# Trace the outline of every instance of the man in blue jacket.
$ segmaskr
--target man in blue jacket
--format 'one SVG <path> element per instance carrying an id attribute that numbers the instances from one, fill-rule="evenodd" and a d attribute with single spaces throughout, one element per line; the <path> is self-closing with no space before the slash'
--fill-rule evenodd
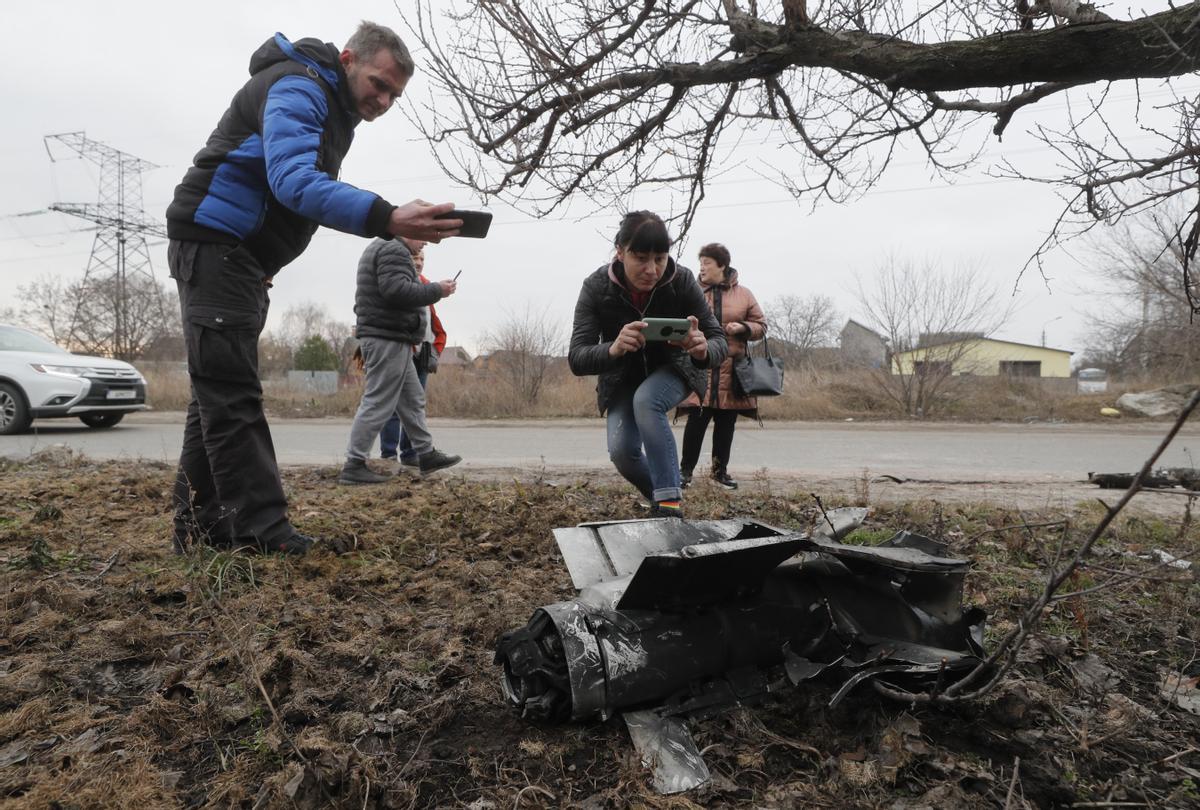
<path id="1" fill-rule="evenodd" d="M 196 543 L 297 554 L 307 553 L 314 540 L 297 532 L 291 524 L 263 406 L 256 345 L 267 316 L 269 286 L 277 272 L 303 252 L 319 225 L 366 237 L 406 237 L 434 242 L 457 234 L 462 220 L 434 218 L 453 210 L 453 204 L 432 205 L 418 199 L 396 207 L 378 195 L 336 180 L 358 122 L 376 120 L 398 100 L 416 67 L 398 35 L 388 28 L 364 21 L 342 50 L 313 38 L 291 42 L 278 33 L 251 56 L 249 81 L 239 90 L 180 184 L 167 211 L 170 273 L 178 285 L 192 391 L 174 494 L 175 517 L 174 546 L 181 553 Z"/>

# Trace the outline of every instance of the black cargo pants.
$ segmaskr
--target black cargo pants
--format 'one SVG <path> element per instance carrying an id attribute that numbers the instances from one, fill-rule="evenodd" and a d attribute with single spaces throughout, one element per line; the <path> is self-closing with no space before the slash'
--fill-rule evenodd
<path id="1" fill-rule="evenodd" d="M 174 544 L 179 552 L 198 542 L 220 547 L 249 545 L 267 549 L 293 535 L 270 432 L 265 417 L 258 368 L 258 338 L 265 325 L 268 310 L 267 277 L 257 260 L 241 246 L 171 240 L 168 251 L 169 274 L 177 281 L 191 389 L 179 466 L 174 491 Z"/>

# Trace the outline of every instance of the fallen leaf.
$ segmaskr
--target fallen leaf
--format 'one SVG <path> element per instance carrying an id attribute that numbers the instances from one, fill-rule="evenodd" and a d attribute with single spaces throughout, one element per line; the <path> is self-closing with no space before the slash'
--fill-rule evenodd
<path id="1" fill-rule="evenodd" d="M 24 761 L 29 755 L 28 743 L 22 740 L 17 739 L 0 749 L 0 768 L 6 767 Z"/>
<path id="2" fill-rule="evenodd" d="M 1197 687 L 1200 682 L 1200 676 L 1184 677 L 1176 673 L 1170 673 L 1165 676 L 1160 687 L 1160 693 L 1163 697 L 1189 712 L 1196 715 L 1200 715 L 1200 691 Z"/>
<path id="3" fill-rule="evenodd" d="M 1069 667 L 1077 682 L 1081 687 L 1090 692 L 1098 694 L 1106 693 L 1115 689 L 1119 682 L 1119 677 L 1111 668 L 1107 666 L 1094 654 L 1090 654 L 1081 659 L 1070 663 Z"/>
<path id="4" fill-rule="evenodd" d="M 305 770 L 303 767 L 299 767 L 296 772 L 283 787 L 285 794 L 290 798 L 294 798 L 304 778 Z"/>

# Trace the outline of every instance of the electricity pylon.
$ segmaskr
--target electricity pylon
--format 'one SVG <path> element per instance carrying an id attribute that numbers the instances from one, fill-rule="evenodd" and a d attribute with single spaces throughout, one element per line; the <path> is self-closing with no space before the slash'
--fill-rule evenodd
<path id="1" fill-rule="evenodd" d="M 99 168 L 99 190 L 97 204 L 55 202 L 49 209 L 91 221 L 98 226 L 79 295 L 75 299 L 69 332 L 72 345 L 125 360 L 134 359 L 150 335 L 146 334 L 144 314 L 151 309 L 160 324 L 166 320 L 160 286 L 154 278 L 146 241 L 147 235 L 166 238 L 165 227 L 145 214 L 142 198 L 142 173 L 158 167 L 154 164 L 89 138 L 82 131 L 44 136 L 45 146 L 52 162 L 57 162 L 54 146 L 64 147 Z M 138 276 L 150 283 L 129 283 Z"/>

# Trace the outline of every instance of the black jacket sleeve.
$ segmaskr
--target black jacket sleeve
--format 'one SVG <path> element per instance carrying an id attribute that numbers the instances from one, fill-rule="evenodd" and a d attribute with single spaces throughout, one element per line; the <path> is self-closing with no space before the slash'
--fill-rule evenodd
<path id="1" fill-rule="evenodd" d="M 388 305 L 398 308 L 409 309 L 431 305 L 442 299 L 441 285 L 434 283 L 420 283 L 410 252 L 404 247 L 394 242 L 381 246 L 376 258 L 377 285 L 381 296 Z"/>
<path id="2" fill-rule="evenodd" d="M 568 354 L 569 367 L 574 374 L 580 376 L 599 374 L 618 366 L 619 359 L 611 356 L 608 352 L 613 341 L 604 341 L 600 317 L 598 312 L 599 294 L 595 288 L 594 277 L 589 277 L 582 286 L 576 305 Z"/>

